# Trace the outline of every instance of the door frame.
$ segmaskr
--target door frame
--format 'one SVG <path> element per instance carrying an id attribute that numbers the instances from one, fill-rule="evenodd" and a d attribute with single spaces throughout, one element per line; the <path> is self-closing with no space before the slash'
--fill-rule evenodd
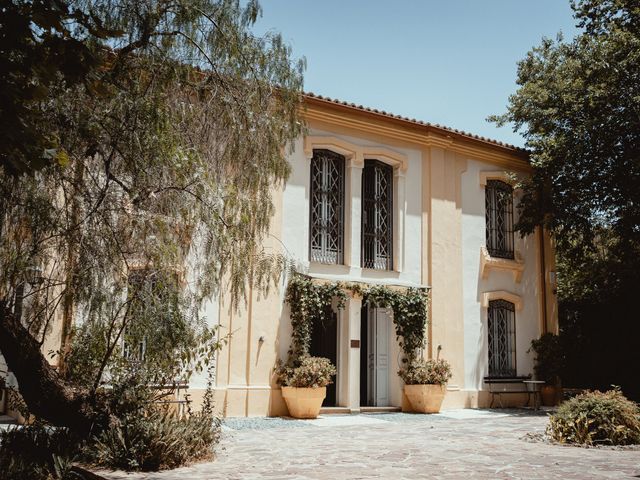
<path id="1" fill-rule="evenodd" d="M 391 350 L 390 339 L 390 330 L 391 318 L 388 309 L 373 307 L 362 307 L 367 309 L 366 314 L 366 332 L 361 339 L 361 344 L 364 349 L 364 355 L 361 355 L 361 360 L 366 360 L 366 367 L 360 369 L 360 382 L 366 380 L 366 389 L 360 388 L 361 396 L 360 402 L 361 406 L 388 406 L 391 404 L 389 379 L 390 357 Z M 386 367 L 384 375 L 386 387 L 386 401 L 384 405 L 378 405 L 378 398 L 379 360 L 377 357 L 378 341 L 381 334 L 386 348 Z M 383 331 L 379 331 L 378 315 L 383 314 L 385 318 Z M 362 378 L 363 371 L 366 372 L 366 378 Z M 366 391 L 366 396 L 362 398 L 365 393 Z"/>

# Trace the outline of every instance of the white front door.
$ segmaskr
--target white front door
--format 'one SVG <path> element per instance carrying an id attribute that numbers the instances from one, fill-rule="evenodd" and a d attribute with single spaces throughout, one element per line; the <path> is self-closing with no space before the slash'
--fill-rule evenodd
<path id="1" fill-rule="evenodd" d="M 374 308 L 368 309 L 368 373 L 368 404 L 375 406 L 389 406 L 389 400 L 388 389 L 389 365 L 388 356 L 389 327 L 391 315 L 388 309 Z"/>

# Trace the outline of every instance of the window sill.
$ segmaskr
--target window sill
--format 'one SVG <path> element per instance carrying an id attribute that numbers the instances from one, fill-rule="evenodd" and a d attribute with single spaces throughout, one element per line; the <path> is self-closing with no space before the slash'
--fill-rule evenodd
<path id="1" fill-rule="evenodd" d="M 516 251 L 514 260 L 495 257 L 492 257 L 485 246 L 481 246 L 480 267 L 480 271 L 482 279 L 487 279 L 492 269 L 512 272 L 515 282 L 519 283 L 521 280 L 525 265 L 520 254 Z"/>

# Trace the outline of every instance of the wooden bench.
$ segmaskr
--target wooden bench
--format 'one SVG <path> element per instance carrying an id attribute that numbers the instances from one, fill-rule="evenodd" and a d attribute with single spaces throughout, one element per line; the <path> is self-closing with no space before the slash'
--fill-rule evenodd
<path id="1" fill-rule="evenodd" d="M 531 393 L 524 381 L 531 379 L 531 374 L 527 376 L 499 377 L 488 376 L 484 377 L 484 383 L 488 385 L 491 398 L 490 408 L 492 408 L 497 395 L 500 408 L 504 408 L 502 402 L 501 395 L 518 394 L 528 394 L 528 404 Z"/>

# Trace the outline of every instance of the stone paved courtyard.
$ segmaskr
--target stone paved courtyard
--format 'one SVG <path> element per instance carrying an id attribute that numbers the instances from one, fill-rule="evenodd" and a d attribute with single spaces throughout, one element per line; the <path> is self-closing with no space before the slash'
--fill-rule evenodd
<path id="1" fill-rule="evenodd" d="M 227 421 L 216 461 L 166 472 L 145 474 L 128 474 L 121 472 L 99 473 L 112 480 L 162 479 L 166 480 L 223 479 L 410 479 L 422 478 L 439 479 L 625 479 L 640 478 L 640 450 L 589 449 L 553 445 L 525 440 L 525 433 L 543 433 L 547 421 L 544 413 L 524 411 L 454 410 L 435 415 L 389 414 L 351 415 L 332 415 L 309 421 L 281 419 L 232 419 Z"/>

